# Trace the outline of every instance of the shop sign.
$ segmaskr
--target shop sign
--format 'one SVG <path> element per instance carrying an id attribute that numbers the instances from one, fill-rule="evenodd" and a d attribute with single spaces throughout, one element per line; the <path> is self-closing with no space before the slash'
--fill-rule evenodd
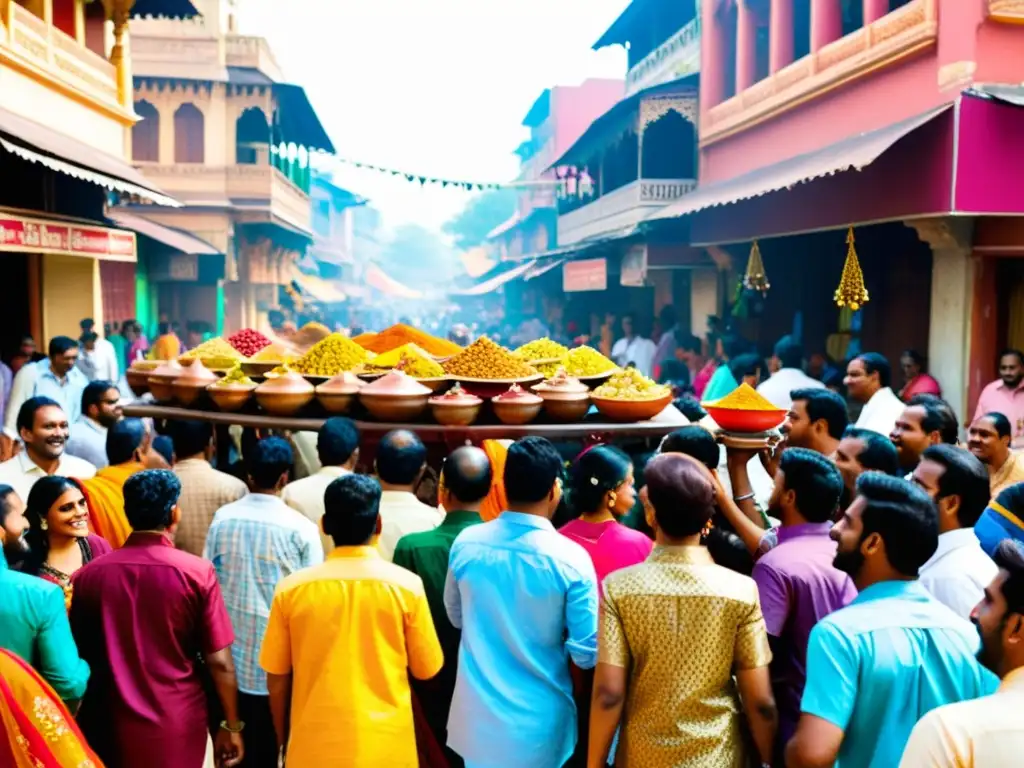
<path id="1" fill-rule="evenodd" d="M 55 221 L 17 216 L 0 212 L 0 252 L 49 253 L 96 258 L 103 260 L 136 262 L 136 237 L 134 232 L 96 226 L 86 226 Z"/>
<path id="2" fill-rule="evenodd" d="M 701 28 L 698 8 L 698 16 L 685 25 L 667 40 L 630 69 L 627 74 L 625 92 L 627 97 L 641 90 L 694 74 L 700 70 L 700 32 Z"/>
<path id="3" fill-rule="evenodd" d="M 199 276 L 199 271 L 198 256 L 195 254 L 175 254 L 170 257 L 168 268 L 169 281 L 197 281 Z"/>
<path id="4" fill-rule="evenodd" d="M 607 260 L 603 258 L 566 262 L 563 267 L 563 292 L 605 291 L 607 287 Z"/>
<path id="5" fill-rule="evenodd" d="M 642 287 L 646 286 L 647 264 L 647 244 L 634 244 L 627 251 L 623 257 L 620 269 L 620 284 L 625 287 Z"/>

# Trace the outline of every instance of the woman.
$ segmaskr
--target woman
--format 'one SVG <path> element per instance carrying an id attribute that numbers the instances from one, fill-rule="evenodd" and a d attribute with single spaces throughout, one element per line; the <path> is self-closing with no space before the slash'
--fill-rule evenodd
<path id="1" fill-rule="evenodd" d="M 31 666 L 9 651 L 0 648 L 0 766 L 15 768 L 103 768 L 103 764 L 88 746 L 73 717 L 58 695 Z"/>
<path id="2" fill-rule="evenodd" d="M 492 484 L 490 492 L 483 502 L 480 512 L 482 520 L 486 522 L 494 519 L 509 507 L 505 494 L 503 482 L 504 470 L 508 449 L 512 442 L 511 440 L 484 440 L 482 446 L 490 461 L 492 469 Z"/>
<path id="3" fill-rule="evenodd" d="M 906 383 L 899 394 L 900 399 L 906 403 L 917 394 L 930 394 L 941 398 L 941 388 L 936 379 L 924 372 L 925 360 L 923 356 L 915 350 L 907 349 L 901 356 L 900 362 Z"/>
<path id="4" fill-rule="evenodd" d="M 57 584 L 64 590 L 66 606 L 70 607 L 72 592 L 71 578 L 74 573 L 97 557 L 110 552 L 111 548 L 104 538 L 89 533 L 89 507 L 84 493 L 76 480 L 56 475 L 42 478 L 35 483 L 28 497 L 25 514 L 30 526 L 26 538 L 30 552 L 26 560 L 26 572 Z"/>

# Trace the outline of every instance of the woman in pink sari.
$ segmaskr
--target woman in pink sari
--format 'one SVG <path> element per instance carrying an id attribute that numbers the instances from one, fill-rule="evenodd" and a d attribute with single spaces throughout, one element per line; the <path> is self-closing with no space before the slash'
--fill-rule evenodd
<path id="1" fill-rule="evenodd" d="M 903 352 L 900 362 L 906 383 L 899 394 L 900 399 L 905 403 L 910 401 L 914 396 L 921 394 L 928 394 L 941 397 L 941 388 L 938 381 L 924 371 L 925 365 L 925 358 L 915 350 L 910 349 Z"/>

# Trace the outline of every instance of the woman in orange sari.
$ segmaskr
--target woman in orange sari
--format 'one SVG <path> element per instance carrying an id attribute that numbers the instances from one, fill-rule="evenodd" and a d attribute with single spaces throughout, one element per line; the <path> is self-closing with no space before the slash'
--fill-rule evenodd
<path id="1" fill-rule="evenodd" d="M 52 688 L 26 663 L 9 651 L 0 649 L 0 745 L 0 766 L 16 768 L 103 768 L 103 764 L 88 746 L 72 715 Z"/>
<path id="2" fill-rule="evenodd" d="M 504 470 L 508 449 L 513 441 L 509 440 L 484 440 L 481 446 L 490 460 L 492 472 L 492 484 L 490 492 L 483 502 L 480 512 L 481 518 L 485 522 L 495 519 L 508 508 L 508 504 L 503 482 Z"/>

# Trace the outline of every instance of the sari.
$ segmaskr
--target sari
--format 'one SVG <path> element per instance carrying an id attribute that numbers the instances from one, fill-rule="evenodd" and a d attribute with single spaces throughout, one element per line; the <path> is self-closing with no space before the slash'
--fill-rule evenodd
<path id="1" fill-rule="evenodd" d="M 169 360 L 176 359 L 182 354 L 181 343 L 177 336 L 169 333 L 158 337 L 152 346 L 149 354 L 151 359 L 158 360 Z"/>
<path id="2" fill-rule="evenodd" d="M 51 687 L 32 667 L 10 652 L 0 649 L 0 745 L 0 765 L 16 768 L 103 768 L 103 764 L 88 746 L 72 715 Z"/>
<path id="3" fill-rule="evenodd" d="M 485 522 L 495 519 L 506 509 L 508 504 L 504 488 L 503 479 L 505 463 L 509 446 L 513 444 L 511 440 L 484 440 L 482 446 L 491 464 L 492 472 L 492 483 L 491 488 L 481 507 L 480 513 L 481 519 Z"/>
<path id="4" fill-rule="evenodd" d="M 129 477 L 146 468 L 140 463 L 134 461 L 119 465 L 100 469 L 94 478 L 82 481 L 82 488 L 88 502 L 92 524 L 96 533 L 107 541 L 113 549 L 120 549 L 132 530 L 124 511 L 123 487 Z"/>
<path id="5" fill-rule="evenodd" d="M 906 384 L 899 394 L 900 399 L 906 402 L 918 394 L 928 394 L 941 397 L 941 388 L 937 380 L 928 374 L 923 373 L 916 376 Z"/>
<path id="6" fill-rule="evenodd" d="M 51 566 L 47 563 L 43 563 L 40 567 L 37 576 L 58 586 L 64 591 L 66 609 L 70 611 L 73 590 L 72 583 L 72 575 Z M 106 540 L 99 536 L 90 534 L 89 536 L 77 539 L 77 543 L 81 551 L 83 567 L 96 558 L 112 551 L 111 547 Z"/>

